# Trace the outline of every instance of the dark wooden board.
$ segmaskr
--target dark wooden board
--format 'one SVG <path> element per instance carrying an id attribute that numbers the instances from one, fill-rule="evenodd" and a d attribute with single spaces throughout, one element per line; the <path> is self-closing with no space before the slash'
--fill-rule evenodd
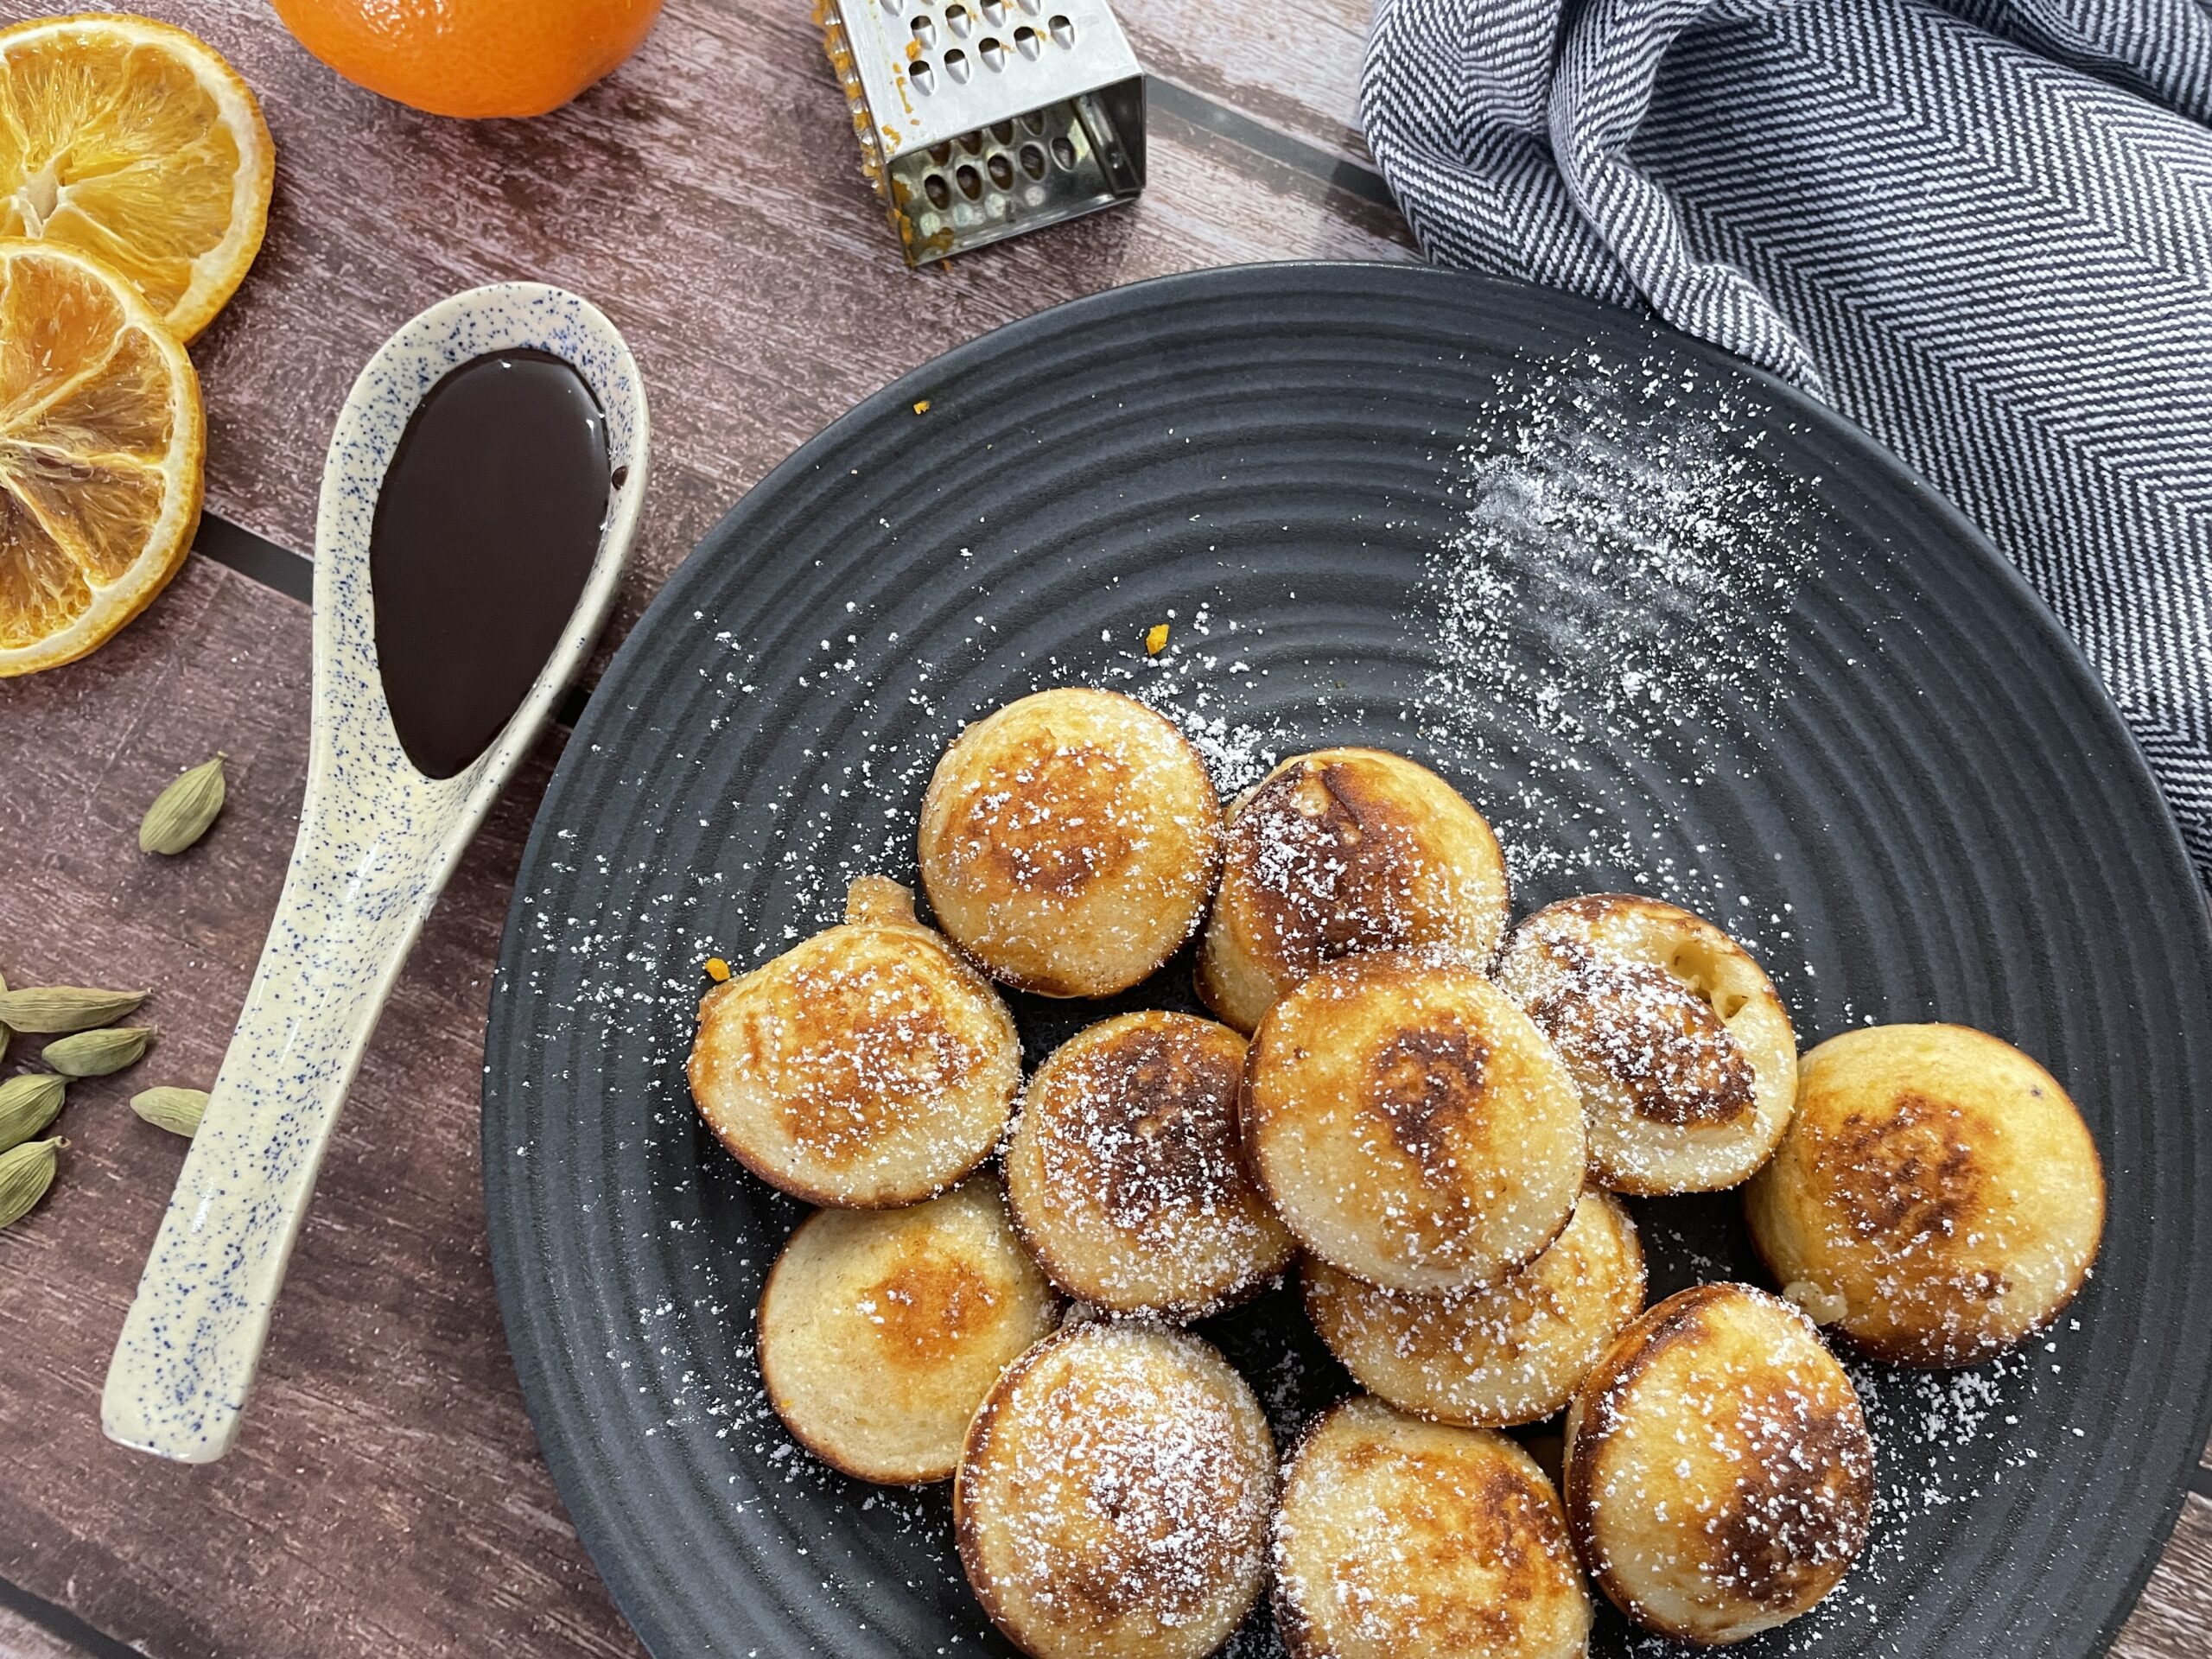
<path id="1" fill-rule="evenodd" d="M 961 340 L 1068 296 L 1192 266 L 1273 257 L 1411 257 L 1408 234 L 1392 210 L 1333 187 L 1321 174 L 1338 156 L 1314 149 L 1311 170 L 1264 156 L 1161 110 L 1149 121 L 1150 188 L 1136 206 L 1006 244 L 986 257 L 910 273 L 861 174 L 849 124 L 803 5 L 677 0 L 632 62 L 565 110 L 532 123 L 459 124 L 416 114 L 339 80 L 312 60 L 250 0 L 184 8 L 258 89 L 281 154 L 270 240 L 252 279 L 195 348 L 208 384 L 211 503 L 230 518 L 296 549 L 311 544 L 315 488 L 330 423 L 359 363 L 409 315 L 461 286 L 520 276 L 556 283 L 594 298 L 629 336 L 646 377 L 655 418 L 655 489 L 617 632 L 723 507 L 795 445 L 867 393 Z"/>
<path id="2" fill-rule="evenodd" d="M 150 1656 L 188 1656 L 607 1655 L 636 1652 L 558 1507 L 521 1409 L 485 1264 L 475 1106 L 487 980 L 514 867 L 553 749 L 519 778 L 462 865 L 387 1010 L 322 1176 L 239 1451 L 213 1469 L 175 1469 L 115 1449 L 99 1436 L 96 1404 L 108 1354 L 183 1149 L 123 1105 L 136 1087 L 212 1076 L 280 886 L 304 772 L 308 624 L 297 602 L 199 559 L 143 620 L 86 663 L 0 688 L 0 967 L 11 979 L 123 979 L 154 985 L 162 1046 L 133 1073 L 78 1088 L 61 1125 L 74 1144 L 55 1195 L 0 1242 L 0 1656 L 109 1651 L 41 1624 L 41 1605 Z M 1119 9 L 1141 54 L 1174 84 L 1154 101 L 1151 189 L 1141 204 L 916 275 L 904 270 L 864 187 L 804 7 L 674 0 L 640 56 L 569 110 L 536 123 L 462 125 L 413 114 L 345 84 L 305 54 L 259 0 L 159 0 L 143 9 L 188 23 L 227 54 L 260 92 L 281 152 L 270 245 L 236 302 L 194 348 L 208 397 L 210 508 L 304 553 L 329 423 L 359 364 L 407 315 L 459 286 L 524 275 L 572 285 L 614 315 L 646 368 L 658 437 L 653 500 L 618 632 L 720 511 L 804 438 L 866 393 L 959 340 L 1065 298 L 1167 270 L 1259 258 L 1414 257 L 1395 214 L 1331 175 L 1363 158 L 1351 105 L 1365 10 L 1360 0 L 1187 7 L 1178 0 L 1127 0 Z M 2132 1659 L 2195 1659 L 2212 1612 L 2212 1503 L 2195 1497 L 2119 1651 Z M 142 859 L 131 837 L 143 805 L 168 777 L 220 747 L 232 754 L 232 807 L 203 846 L 173 863 Z M 0 0 L 6 22 L 60 8 Z"/>
<path id="3" fill-rule="evenodd" d="M 65 1637 L 53 1632 L 22 1614 L 0 1606 L 0 1652 L 13 1659 L 75 1659 L 86 1650 Z"/>

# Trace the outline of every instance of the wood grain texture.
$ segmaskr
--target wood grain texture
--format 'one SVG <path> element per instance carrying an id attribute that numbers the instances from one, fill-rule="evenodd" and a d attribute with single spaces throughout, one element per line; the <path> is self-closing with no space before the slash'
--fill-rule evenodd
<path id="1" fill-rule="evenodd" d="M 0 1606 L 0 1659 L 84 1659 L 86 1650 L 76 1643 L 59 1637 L 4 1606 Z"/>
<path id="2" fill-rule="evenodd" d="M 73 1143 L 54 1194 L 0 1246 L 0 1576 L 157 1659 L 636 1653 L 563 1516 L 521 1408 L 485 1262 L 475 1107 L 486 982 L 520 846 L 556 748 L 534 757 L 474 845 L 398 984 L 326 1163 L 239 1449 L 222 1465 L 183 1470 L 119 1451 L 98 1433 L 98 1395 L 108 1355 L 183 1149 L 127 1112 L 128 1094 L 156 1082 L 205 1084 L 215 1070 L 280 885 L 305 772 L 308 624 L 302 607 L 198 559 L 146 617 L 88 662 L 0 690 L 0 964 L 10 978 L 149 983 L 161 1044 L 134 1071 L 76 1086 L 60 1126 Z M 260 92 L 281 152 L 270 244 L 236 302 L 195 346 L 210 410 L 210 506 L 304 551 L 330 423 L 358 365 L 406 316 L 457 287 L 515 276 L 562 282 L 601 303 L 629 336 L 647 376 L 658 437 L 653 493 L 617 633 L 716 515 L 805 437 L 868 392 L 960 340 L 1074 295 L 1198 265 L 1275 257 L 1411 257 L 1404 229 L 1387 210 L 1159 111 L 1151 121 L 1151 188 L 1142 203 L 915 274 L 906 271 L 857 171 L 850 137 L 803 5 L 675 0 L 639 57 L 570 109 L 537 123 L 464 125 L 415 115 L 340 81 L 292 43 L 259 0 L 159 0 L 146 9 L 188 24 L 230 55 Z M 1151 67 L 1336 158 L 1362 155 L 1351 126 L 1364 0 L 1191 7 L 1176 0 L 1122 0 L 1129 34 Z M 2212 1506 L 2195 1498 L 2118 1652 L 2132 1659 L 2197 1659 L 2212 1596 Z M 180 860 L 145 859 L 133 842 L 139 811 L 167 779 L 219 747 L 230 753 L 231 804 L 208 839 Z M 16 1615 L 0 1615 L 0 1659 L 73 1652 Z M 0 19 L 51 9 L 0 0 Z"/>
<path id="3" fill-rule="evenodd" d="M 1284 257 L 1412 257 L 1408 234 L 1394 213 L 1160 112 L 1149 122 L 1149 188 L 1136 205 L 1039 232 L 923 272 L 909 272 L 858 168 L 858 152 L 804 6 L 755 0 L 673 0 L 640 54 L 569 107 L 536 122 L 462 124 L 416 114 L 345 82 L 304 54 L 257 0 L 167 0 L 149 9 L 190 24 L 229 56 L 257 91 L 279 150 L 269 242 L 238 296 L 194 347 L 208 400 L 210 508 L 285 545 L 308 550 L 324 445 L 346 389 L 363 360 L 405 318 L 455 289 L 523 276 L 570 287 L 604 308 L 632 342 L 645 377 L 655 423 L 654 489 L 614 636 L 720 512 L 796 445 L 863 396 L 962 340 L 1069 296 L 1198 266 Z"/>
<path id="4" fill-rule="evenodd" d="M 2111 1649 L 2112 1659 L 2200 1659 L 2212 1649 L 2212 1502 L 2193 1492 L 2187 1498 L 2172 1537 L 2135 1611 Z"/>
<path id="5" fill-rule="evenodd" d="M 561 1514 L 520 1408 L 486 1267 L 474 1120 L 484 998 L 512 868 L 551 757 L 519 779 L 470 852 L 399 983 L 340 1128 L 291 1273 L 245 1433 L 233 1457 L 207 1470 L 175 1469 L 119 1451 L 98 1433 L 98 1395 L 107 1355 L 183 1150 L 123 1105 L 135 1087 L 212 1077 L 280 884 L 304 775 L 308 628 L 300 607 L 197 560 L 160 603 L 95 660 L 1 690 L 0 963 L 15 981 L 131 979 L 155 985 L 161 1045 L 134 1072 L 75 1088 L 61 1126 L 73 1142 L 57 1190 L 29 1221 L 0 1236 L 0 1448 L 12 1468 L 0 1507 L 0 1574 L 152 1655 L 384 1656 L 482 1651 L 602 1656 L 636 1650 Z M 601 302 L 631 338 L 649 379 L 658 436 L 652 503 L 618 632 L 715 515 L 805 436 L 874 387 L 981 330 L 1082 292 L 1198 265 L 1261 258 L 1408 257 L 1403 230 L 1386 211 L 1165 115 L 1152 123 L 1152 188 L 1143 203 L 918 275 L 906 271 L 867 189 L 812 29 L 798 10 L 675 3 L 640 58 L 569 110 L 543 122 L 461 126 L 405 111 L 338 80 L 292 43 L 258 3 L 154 5 L 214 41 L 256 85 L 281 151 L 270 243 L 237 302 L 194 348 L 210 407 L 209 505 L 282 543 L 305 550 L 328 426 L 359 364 L 406 316 L 455 288 L 514 276 L 558 281 Z M 230 753 L 231 804 L 215 832 L 182 860 L 145 860 L 131 842 L 139 811 L 168 778 L 219 747 Z"/>
<path id="6" fill-rule="evenodd" d="M 1116 0 L 1115 10 L 1147 71 L 1232 106 L 1246 115 L 1344 159 L 1373 164 L 1357 122 L 1357 87 L 1372 8 L 1363 0 L 1279 0 L 1272 4 L 1194 5 L 1188 0 Z"/>
<path id="7" fill-rule="evenodd" d="M 0 915 L 10 980 L 149 984 L 158 1046 L 129 1073 L 74 1085 L 59 1128 L 71 1141 L 55 1189 L 29 1219 L 0 1236 L 0 1452 L 10 1470 L 0 1513 L 0 1575 L 153 1655 L 246 1656 L 468 1653 L 494 1637 L 522 1652 L 613 1656 L 636 1650 L 566 1524 L 521 1410 L 485 1259 L 474 1118 L 486 975 L 530 812 L 555 755 L 537 755 L 470 850 L 400 982 L 336 1136 L 277 1317 L 247 1431 L 232 1458 L 202 1470 L 165 1465 L 105 1443 L 97 1427 L 105 1363 L 185 1147 L 129 1113 L 128 1094 L 157 1081 L 204 1085 L 215 1071 L 280 882 L 304 777 L 308 619 L 296 603 L 195 560 L 167 601 L 100 657 L 99 675 L 44 675 L 7 689 L 0 771 L 39 780 L 18 792 Z M 176 860 L 137 854 L 137 816 L 169 774 L 219 746 L 234 761 L 226 813 L 202 844 Z"/>

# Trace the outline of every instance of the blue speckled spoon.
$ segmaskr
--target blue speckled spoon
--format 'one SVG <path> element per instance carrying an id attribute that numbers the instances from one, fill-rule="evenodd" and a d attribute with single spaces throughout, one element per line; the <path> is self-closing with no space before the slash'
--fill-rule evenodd
<path id="1" fill-rule="evenodd" d="M 455 861 L 599 632 L 627 558 L 645 492 L 649 426 L 643 385 L 626 345 L 596 308 L 556 288 L 515 283 L 456 295 L 410 321 L 371 359 L 341 410 L 328 452 L 319 506 L 314 598 L 314 705 L 309 768 L 297 840 L 270 934 L 199 1131 L 184 1165 L 111 1363 L 103 1400 L 104 1428 L 118 1442 L 184 1462 L 213 1461 L 234 1441 L 283 1274 L 343 1099 L 392 983 Z M 486 353 L 533 346 L 569 362 L 600 402 L 616 487 L 595 558 L 567 628 L 512 718 L 481 756 L 449 779 L 425 778 L 402 751 L 378 671 L 369 549 L 377 499 L 394 448 L 422 397 L 448 371 Z"/>

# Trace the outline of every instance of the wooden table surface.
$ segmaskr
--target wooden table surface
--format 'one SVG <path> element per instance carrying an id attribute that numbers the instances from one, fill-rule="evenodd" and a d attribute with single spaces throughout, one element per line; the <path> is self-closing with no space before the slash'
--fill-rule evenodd
<path id="1" fill-rule="evenodd" d="M 1366 0 L 1116 0 L 1152 85 L 1149 189 L 1140 204 L 909 274 L 860 177 L 845 115 L 799 0 L 673 0 L 639 55 L 569 109 L 535 122 L 463 124 L 417 115 L 338 79 L 294 44 L 261 0 L 166 0 L 149 7 L 210 39 L 257 89 L 280 154 L 268 244 L 237 300 L 194 346 L 208 410 L 207 524 L 184 574 L 146 615 L 89 661 L 0 687 L 0 966 L 11 982 L 150 984 L 160 1047 L 132 1073 L 73 1088 L 62 1179 L 35 1215 L 0 1237 L 0 1655 L 322 1659 L 443 1654 L 627 1655 L 639 1651 L 571 1531 L 520 1404 L 486 1263 L 475 1120 L 487 980 L 523 840 L 561 739 L 550 737 L 494 811 L 434 916 L 381 1022 L 321 1176 L 238 1450 L 214 1466 L 180 1468 L 118 1450 L 99 1433 L 99 1395 L 108 1357 L 184 1149 L 124 1106 L 137 1087 L 211 1081 L 278 893 L 303 784 L 308 685 L 307 563 L 322 451 L 345 389 L 364 359 L 406 316 L 450 291 L 497 278 L 541 277 L 594 298 L 628 335 L 649 384 L 658 447 L 645 528 L 610 639 L 618 637 L 704 528 L 776 461 L 858 398 L 957 341 L 1075 295 L 1196 266 L 1292 257 L 1417 257 L 1352 125 Z M 2200 1470 L 2174 1536 L 2115 1652 L 2136 1659 L 2202 1659 L 2212 1648 L 2212 1470 Z M 136 822 L 162 784 L 219 747 L 231 755 L 231 806 L 206 842 L 180 860 L 138 855 Z M 50 8 L 0 0 L 8 21 Z"/>

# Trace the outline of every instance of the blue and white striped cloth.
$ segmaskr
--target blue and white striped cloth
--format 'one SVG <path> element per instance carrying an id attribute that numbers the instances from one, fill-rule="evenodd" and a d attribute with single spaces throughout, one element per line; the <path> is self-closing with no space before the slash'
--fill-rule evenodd
<path id="1" fill-rule="evenodd" d="M 1871 429 L 1955 500 L 2028 576 L 2103 676 L 2161 781 L 2202 873 L 2212 882 L 2212 0 L 1380 0 L 1361 93 L 1366 136 L 1409 222 L 1431 257 L 1637 305 L 1790 379 Z"/>

